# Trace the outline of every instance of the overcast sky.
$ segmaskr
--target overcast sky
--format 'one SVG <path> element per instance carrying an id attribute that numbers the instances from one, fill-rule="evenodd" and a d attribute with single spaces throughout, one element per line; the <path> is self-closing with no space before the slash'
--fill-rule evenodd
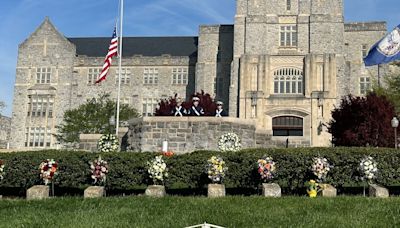
<path id="1" fill-rule="evenodd" d="M 68 37 L 75 37 L 110 36 L 118 9 L 118 0 L 13 0 L 9 1 L 1 0 L 0 17 L 0 100 L 5 101 L 7 106 L 3 114 L 11 117 L 13 92 L 18 45 L 26 39 L 40 24 L 47 15 L 62 34 Z M 232 24 L 235 12 L 235 0 L 125 0 L 124 36 L 162 36 L 197 35 L 199 24 Z M 361 21 L 387 21 L 389 30 L 393 28 L 400 22 L 400 6 L 397 0 L 345 0 L 345 18 L 346 22 Z"/>

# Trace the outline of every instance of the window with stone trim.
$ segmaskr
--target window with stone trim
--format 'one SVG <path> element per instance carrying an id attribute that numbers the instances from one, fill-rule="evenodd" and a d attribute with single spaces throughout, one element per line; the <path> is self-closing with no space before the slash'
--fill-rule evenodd
<path id="1" fill-rule="evenodd" d="M 367 44 L 363 44 L 362 47 L 362 57 L 365 58 L 368 54 L 369 48 L 368 50 L 368 45 Z"/>
<path id="2" fill-rule="evenodd" d="M 281 68 L 283 69 L 279 69 L 274 72 L 274 94 L 303 94 L 303 71 L 295 68 Z"/>
<path id="3" fill-rule="evenodd" d="M 276 117 L 272 119 L 273 136 L 303 136 L 303 118 L 292 116 L 279 116 L 281 117 Z"/>
<path id="4" fill-rule="evenodd" d="M 90 85 L 95 85 L 95 83 L 97 79 L 97 78 L 100 74 L 101 72 L 101 68 L 90 68 L 88 69 L 87 84 Z M 100 85 L 99 83 L 98 85 Z"/>
<path id="5" fill-rule="evenodd" d="M 146 68 L 144 69 L 143 82 L 145 84 L 158 84 L 158 77 L 159 75 L 158 68 Z"/>
<path id="6" fill-rule="evenodd" d="M 298 43 L 297 26 L 295 25 L 281 25 L 280 30 L 280 47 L 297 47 Z"/>
<path id="7" fill-rule="evenodd" d="M 36 117 L 42 117 L 53 118 L 54 98 L 52 95 L 33 95 L 28 97 L 29 100 L 28 105 L 28 109 L 27 116 Z"/>
<path id="8" fill-rule="evenodd" d="M 287 0 L 286 3 L 286 10 L 289 11 L 291 10 L 291 0 Z"/>
<path id="9" fill-rule="evenodd" d="M 126 68 L 122 68 L 121 73 L 121 85 L 130 85 L 131 79 L 131 73 L 130 69 Z M 118 85 L 119 71 L 118 69 L 116 72 L 115 80 L 115 84 Z"/>
<path id="10" fill-rule="evenodd" d="M 50 127 L 29 127 L 31 128 L 26 128 L 25 145 L 25 147 L 49 147 L 51 146 L 52 136 Z"/>
<path id="11" fill-rule="evenodd" d="M 50 84 L 51 82 L 51 68 L 47 67 L 43 67 L 41 68 L 37 68 L 36 71 L 36 84 Z"/>
<path id="12" fill-rule="evenodd" d="M 188 81 L 188 69 L 186 68 L 173 68 L 172 71 L 172 84 L 177 85 L 187 85 Z"/>
<path id="13" fill-rule="evenodd" d="M 360 94 L 362 95 L 366 95 L 371 89 L 371 84 L 370 77 L 366 76 L 362 76 L 361 78 L 360 76 Z"/>
<path id="14" fill-rule="evenodd" d="M 154 98 L 144 98 L 142 104 L 142 116 L 153 116 L 158 105 L 158 100 Z"/>

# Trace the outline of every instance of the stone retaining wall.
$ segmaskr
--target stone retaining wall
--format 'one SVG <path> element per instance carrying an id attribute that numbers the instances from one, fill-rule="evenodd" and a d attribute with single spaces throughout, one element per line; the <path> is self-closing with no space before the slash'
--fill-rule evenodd
<path id="1" fill-rule="evenodd" d="M 129 120 L 129 130 L 126 136 L 126 150 L 143 152 L 150 151 L 161 151 L 163 141 L 166 140 L 169 142 L 169 150 L 178 153 L 186 153 L 198 150 L 218 150 L 217 141 L 222 134 L 232 132 L 238 134 L 241 139 L 243 148 L 272 147 L 280 146 L 271 140 L 271 135 L 264 132 L 257 131 L 255 121 L 249 120 L 242 120 L 237 118 L 193 117 L 146 117 Z"/>

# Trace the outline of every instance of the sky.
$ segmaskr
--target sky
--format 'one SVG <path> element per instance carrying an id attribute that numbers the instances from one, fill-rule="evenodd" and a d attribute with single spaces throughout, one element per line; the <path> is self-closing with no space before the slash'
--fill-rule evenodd
<path id="1" fill-rule="evenodd" d="M 18 49 L 18 45 L 24 41 L 39 26 L 47 15 L 58 30 L 67 37 L 107 37 L 111 35 L 116 16 L 118 12 L 118 0 L 0 0 L 1 5 L 0 12 L 0 100 L 5 102 L 6 106 L 2 114 L 6 116 L 11 116 L 14 84 Z M 235 9 L 235 0 L 125 0 L 124 9 L 124 36 L 189 36 L 198 35 L 198 26 L 202 24 L 233 24 Z M 390 30 L 400 23 L 399 5 L 397 0 L 345 0 L 345 22 L 368 21 L 387 21 Z"/>

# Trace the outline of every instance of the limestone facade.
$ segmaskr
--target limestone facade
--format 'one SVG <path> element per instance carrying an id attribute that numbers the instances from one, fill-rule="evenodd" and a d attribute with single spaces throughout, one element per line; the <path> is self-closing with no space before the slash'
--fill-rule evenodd
<path id="1" fill-rule="evenodd" d="M 7 143 L 9 142 L 11 129 L 11 118 L 4 116 L 3 117 L 0 113 L 0 149 L 3 149 L 7 147 Z"/>
<path id="2" fill-rule="evenodd" d="M 127 38 L 124 42 L 123 67 L 122 102 L 131 105 L 145 116 L 150 115 L 160 98 L 172 96 L 177 93 L 182 97 L 188 97 L 192 92 L 204 90 L 225 103 L 231 117 L 255 122 L 257 132 L 262 132 L 271 144 L 287 140 L 308 146 L 330 146 L 330 138 L 326 126 L 330 119 L 330 111 L 346 94 L 363 95 L 370 88 L 373 80 L 378 80 L 378 67 L 364 68 L 362 57 L 374 43 L 387 33 L 386 22 L 344 23 L 343 0 L 263 0 L 238 0 L 234 25 L 200 25 L 198 37 L 142 38 Z M 106 83 L 94 87 L 92 82 L 102 65 L 110 38 L 65 38 L 47 18 L 33 34 L 19 46 L 13 107 L 11 144 L 13 148 L 57 147 L 57 143 L 53 137 L 65 111 L 75 107 L 98 94 L 106 91 L 116 98 L 116 64 L 112 67 Z M 382 67 L 380 71 L 383 76 L 386 69 Z"/>

